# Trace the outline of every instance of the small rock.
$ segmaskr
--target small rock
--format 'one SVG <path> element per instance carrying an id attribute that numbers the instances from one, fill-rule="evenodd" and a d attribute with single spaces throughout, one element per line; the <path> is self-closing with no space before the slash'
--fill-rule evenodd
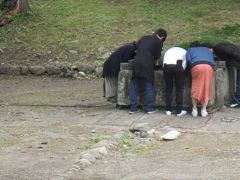
<path id="1" fill-rule="evenodd" d="M 162 137 L 161 133 L 157 132 L 155 132 L 154 137 L 157 141 L 162 141 L 162 138 L 161 135 Z"/>
<path id="2" fill-rule="evenodd" d="M 79 68 L 75 65 L 74 65 L 70 67 L 72 68 L 70 69 L 74 70 L 77 70 Z"/>
<path id="3" fill-rule="evenodd" d="M 15 75 L 19 75 L 21 70 L 22 69 L 18 66 L 9 66 L 9 68 L 7 74 Z"/>
<path id="4" fill-rule="evenodd" d="M 47 66 L 46 69 L 47 74 L 50 75 L 59 75 L 61 72 L 61 68 L 60 68 L 56 66 Z"/>
<path id="5" fill-rule="evenodd" d="M 101 155 L 98 149 L 93 149 L 88 152 L 97 159 L 100 159 L 101 157 Z"/>
<path id="6" fill-rule="evenodd" d="M 105 147 L 101 147 L 96 149 L 98 150 L 100 154 L 105 155 L 109 154 L 108 153 L 106 148 Z"/>
<path id="7" fill-rule="evenodd" d="M 41 142 L 42 145 L 47 145 L 49 143 L 47 142 Z"/>
<path id="8" fill-rule="evenodd" d="M 90 131 L 92 132 L 90 133 L 96 133 L 96 130 L 94 129 Z"/>
<path id="9" fill-rule="evenodd" d="M 133 127 L 128 130 L 133 133 L 136 131 L 143 132 L 145 132 L 146 133 L 152 129 L 151 125 L 148 123 L 139 123 L 141 124 L 137 124 L 133 126 Z"/>
<path id="10" fill-rule="evenodd" d="M 152 129 L 147 132 L 147 133 L 149 136 L 153 136 L 155 133 L 155 129 Z"/>
<path id="11" fill-rule="evenodd" d="M 68 51 L 72 54 L 78 54 L 78 51 L 74 50 L 70 50 Z"/>
<path id="12" fill-rule="evenodd" d="M 30 66 L 29 69 L 30 72 L 35 75 L 41 75 L 45 73 L 46 72 L 46 68 L 43 66 Z"/>
<path id="13" fill-rule="evenodd" d="M 79 71 L 81 71 L 85 73 L 94 73 L 95 69 L 95 66 L 89 65 L 83 65 L 85 64 L 81 65 L 76 69 Z"/>
<path id="14" fill-rule="evenodd" d="M 175 130 L 172 130 L 168 132 L 162 136 L 162 139 L 166 141 L 171 140 L 177 139 L 181 134 L 179 131 Z"/>
<path id="15" fill-rule="evenodd" d="M 92 146 L 94 148 L 107 147 L 108 148 L 109 147 L 111 143 L 110 144 L 109 140 L 101 140 L 101 141 L 97 143 Z"/>
<path id="16" fill-rule="evenodd" d="M 28 66 L 20 66 L 20 73 L 23 75 L 25 75 L 29 73 L 29 69 Z"/>
<path id="17" fill-rule="evenodd" d="M 85 159 L 80 159 L 79 162 L 78 162 L 81 168 L 84 168 L 91 164 L 91 162 L 89 160 Z"/>
<path id="18" fill-rule="evenodd" d="M 10 67 L 9 65 L 1 64 L 0 67 L 0 74 L 7 74 Z"/>
<path id="19" fill-rule="evenodd" d="M 96 159 L 94 156 L 88 153 L 85 153 L 81 155 L 80 158 L 81 159 L 86 159 L 90 162 L 93 163 Z"/>
<path id="20" fill-rule="evenodd" d="M 146 132 L 140 132 L 140 136 L 141 138 L 145 138 L 149 136 L 148 135 Z"/>
<path id="21" fill-rule="evenodd" d="M 100 66 L 95 69 L 95 74 L 100 77 L 102 76 L 103 72 L 103 67 Z"/>
<path id="22" fill-rule="evenodd" d="M 82 72 L 78 72 L 78 73 L 81 77 L 85 77 L 87 75 L 85 73 L 81 71 Z"/>
<path id="23" fill-rule="evenodd" d="M 74 171 L 79 171 L 80 169 L 81 168 L 77 165 L 73 165 L 72 168 Z"/>
<path id="24" fill-rule="evenodd" d="M 67 71 L 64 75 L 64 77 L 70 77 L 70 78 L 74 77 L 74 72 L 70 71 Z"/>

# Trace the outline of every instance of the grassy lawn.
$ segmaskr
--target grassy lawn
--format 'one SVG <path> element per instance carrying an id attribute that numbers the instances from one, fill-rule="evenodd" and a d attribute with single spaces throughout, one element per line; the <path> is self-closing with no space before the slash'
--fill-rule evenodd
<path id="1" fill-rule="evenodd" d="M 162 27 L 167 30 L 169 35 L 164 47 L 165 49 L 171 46 L 196 40 L 215 42 L 226 40 L 239 43 L 240 39 L 240 0 L 66 0 L 47 0 L 37 1 L 30 0 L 31 12 L 29 15 L 22 15 L 15 17 L 13 22 L 3 27 L 0 27 L 0 47 L 5 53 L 0 54 L 0 58 L 7 62 L 23 63 L 24 61 L 42 63 L 42 64 L 53 61 L 68 62 L 75 64 L 85 63 L 90 64 L 101 65 L 104 60 L 104 54 L 111 52 L 121 44 L 135 40 L 146 34 L 152 33 L 155 29 Z M 70 49 L 78 53 L 69 53 Z"/>

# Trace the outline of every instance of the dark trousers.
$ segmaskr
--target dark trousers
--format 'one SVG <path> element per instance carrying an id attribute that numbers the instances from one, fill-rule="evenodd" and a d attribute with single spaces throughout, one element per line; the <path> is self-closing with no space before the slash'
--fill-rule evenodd
<path id="1" fill-rule="evenodd" d="M 237 73 L 236 86 L 236 93 L 234 98 L 234 102 L 238 104 L 240 104 L 240 69 L 237 69 Z"/>
<path id="2" fill-rule="evenodd" d="M 165 64 L 163 70 L 164 74 L 165 86 L 165 97 L 166 107 L 166 111 L 172 111 L 172 97 L 173 83 L 175 83 L 176 95 L 176 112 L 177 114 L 181 112 L 183 105 L 183 96 L 184 78 L 184 70 L 181 64 L 173 65 L 169 65 Z"/>
<path id="3" fill-rule="evenodd" d="M 131 81 L 130 83 L 129 94 L 130 107 L 130 111 L 136 111 L 137 109 L 137 99 L 139 92 L 139 86 L 142 85 L 143 85 L 144 89 L 144 95 L 146 110 L 148 112 L 153 111 L 154 92 L 153 83 L 148 80 L 144 78 L 138 77 L 134 77 Z"/>

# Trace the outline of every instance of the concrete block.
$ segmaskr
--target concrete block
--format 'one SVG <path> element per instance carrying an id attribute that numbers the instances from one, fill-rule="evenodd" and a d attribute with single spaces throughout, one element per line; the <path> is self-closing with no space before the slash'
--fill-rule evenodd
<path id="1" fill-rule="evenodd" d="M 209 107 L 217 108 L 221 107 L 233 97 L 235 90 L 235 81 L 236 73 L 234 69 L 226 68 L 225 62 L 221 61 L 216 61 L 216 69 L 214 73 L 214 77 L 213 77 L 211 94 L 209 103 Z M 128 63 L 122 63 L 118 79 L 118 104 L 124 106 L 129 106 L 129 101 L 128 97 L 129 95 L 129 87 L 132 76 L 132 72 L 133 60 Z M 165 107 L 165 95 L 164 91 L 165 87 L 165 84 L 163 76 L 163 70 L 156 70 L 154 73 L 154 79 L 155 101 L 155 106 Z M 192 106 L 190 94 L 191 88 L 191 75 L 188 73 L 186 73 L 184 84 L 184 91 L 183 95 L 184 101 L 184 107 L 190 107 Z M 175 105 L 175 101 L 176 97 L 175 92 L 175 87 L 173 90 L 173 106 Z M 140 98 L 140 105 L 143 102 Z M 142 93 L 144 92 L 139 92 Z"/>

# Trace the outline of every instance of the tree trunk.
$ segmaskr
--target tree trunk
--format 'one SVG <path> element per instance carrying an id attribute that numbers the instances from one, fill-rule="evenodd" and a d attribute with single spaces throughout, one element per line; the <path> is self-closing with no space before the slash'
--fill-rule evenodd
<path id="1" fill-rule="evenodd" d="M 19 13 L 25 13 L 29 11 L 29 5 L 28 0 L 3 0 L 1 4 L 1 10 L 7 11 L 5 13 L 4 12 L 0 18 L 0 26 L 2 26 L 10 22 L 11 21 L 11 17 Z"/>
<path id="2" fill-rule="evenodd" d="M 24 12 L 24 13 L 28 12 L 30 8 L 29 9 L 29 5 L 28 0 L 20 0 L 20 7 L 19 8 L 20 12 Z"/>

